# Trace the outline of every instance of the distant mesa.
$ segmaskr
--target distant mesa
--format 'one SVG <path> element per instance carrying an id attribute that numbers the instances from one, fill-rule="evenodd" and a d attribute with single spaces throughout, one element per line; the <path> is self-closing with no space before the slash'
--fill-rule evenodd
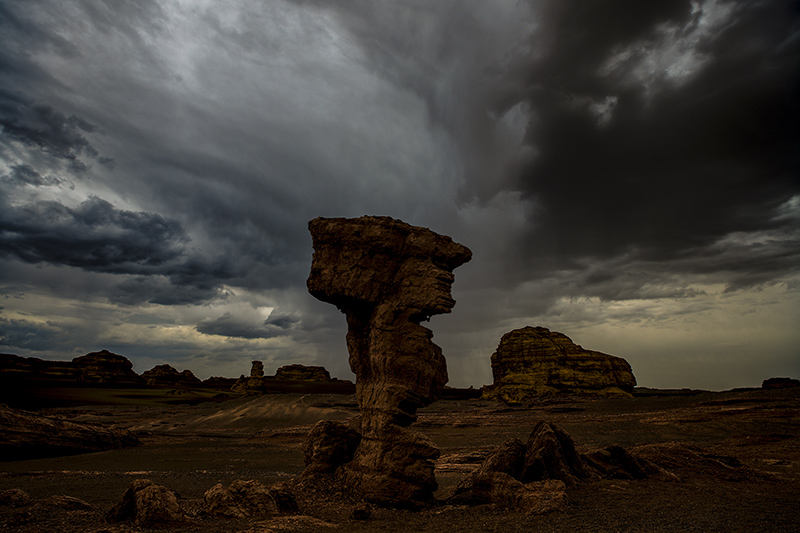
<path id="1" fill-rule="evenodd" d="M 596 351 L 584 349 L 562 333 L 552 332 L 548 328 L 527 326 L 504 334 L 496 351 L 491 357 L 493 384 L 483 388 L 483 398 L 511 403 L 518 403 L 557 393 L 615 395 L 630 395 L 637 384 L 629 364 L 625 359 Z"/>
<path id="2" fill-rule="evenodd" d="M 71 361 L 49 361 L 36 358 L 26 358 L 10 354 L 0 354 L 0 377 L 7 379 L 19 379 L 26 380 L 108 384 L 121 385 L 141 385 L 146 382 L 132 369 L 133 365 L 126 357 L 112 353 L 107 350 L 103 350 L 78 357 Z"/>
<path id="3" fill-rule="evenodd" d="M 775 377 L 764 380 L 762 383 L 762 389 L 779 389 L 800 387 L 800 380 L 787 377 Z"/>
<path id="4" fill-rule="evenodd" d="M 294 364 L 281 367 L 276 371 L 275 378 L 278 379 L 299 381 L 322 382 L 328 382 L 332 380 L 328 370 L 321 366 L 307 366 L 299 364 Z"/>
<path id="5" fill-rule="evenodd" d="M 148 385 L 191 385 L 201 383 L 201 380 L 196 377 L 189 369 L 180 372 L 169 364 L 162 364 L 144 372 L 141 376 Z"/>

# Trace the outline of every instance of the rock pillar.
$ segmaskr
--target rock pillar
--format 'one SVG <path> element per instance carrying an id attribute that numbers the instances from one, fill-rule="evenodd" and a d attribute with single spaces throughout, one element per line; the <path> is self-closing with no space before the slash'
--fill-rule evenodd
<path id="1" fill-rule="evenodd" d="M 432 470 L 440 451 L 425 437 L 407 428 L 416 420 L 416 410 L 435 401 L 447 380 L 447 368 L 441 349 L 432 342 L 432 332 L 419 324 L 435 314 L 449 313 L 455 303 L 449 291 L 454 280 L 453 270 L 471 259 L 471 251 L 448 237 L 391 218 L 367 216 L 355 219 L 314 219 L 309 224 L 315 250 L 307 284 L 311 295 L 334 305 L 345 314 L 348 326 L 347 341 L 350 366 L 356 376 L 356 394 L 362 414 L 360 427 L 362 438 L 352 461 L 341 467 L 342 473 L 370 500 L 391 505 L 412 506 L 430 501 L 437 485 Z"/>

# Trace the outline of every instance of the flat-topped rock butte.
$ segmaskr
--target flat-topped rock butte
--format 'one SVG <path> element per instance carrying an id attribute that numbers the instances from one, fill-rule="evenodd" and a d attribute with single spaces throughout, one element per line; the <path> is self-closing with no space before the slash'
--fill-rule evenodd
<path id="1" fill-rule="evenodd" d="M 436 400 L 448 378 L 445 360 L 439 347 L 432 342 L 432 332 L 419 324 L 434 314 L 449 313 L 455 304 L 450 292 L 454 279 L 453 270 L 471 259 L 471 250 L 447 237 L 388 217 L 365 216 L 357 219 L 319 218 L 310 221 L 309 227 L 313 240 L 314 254 L 307 286 L 314 297 L 337 306 L 346 316 L 348 331 L 346 338 L 351 369 L 356 376 L 356 394 L 361 412 L 360 428 L 361 440 L 351 461 L 341 466 L 339 473 L 370 500 L 391 505 L 410 506 L 431 501 L 437 486 L 434 476 L 434 461 L 440 453 L 429 439 L 406 428 L 416 419 L 416 410 Z"/>
<path id="2" fill-rule="evenodd" d="M 623 358 L 584 348 L 574 343 L 566 335 L 541 327 L 529 326 L 511 331 L 503 335 L 496 351 L 491 357 L 493 384 L 483 388 L 483 398 L 511 403 L 525 402 L 544 396 L 560 393 L 575 394 L 623 395 L 628 396 L 633 392 L 636 382 L 629 363 Z"/>

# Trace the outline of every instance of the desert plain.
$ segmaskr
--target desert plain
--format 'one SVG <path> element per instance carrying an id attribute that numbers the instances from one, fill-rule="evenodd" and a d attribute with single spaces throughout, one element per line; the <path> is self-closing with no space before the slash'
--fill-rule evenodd
<path id="1" fill-rule="evenodd" d="M 0 531 L 26 533 L 61 532 L 151 532 L 131 524 L 108 524 L 104 518 L 134 479 L 149 479 L 176 492 L 190 520 L 182 525 L 159 530 L 179 532 L 356 531 L 488 531 L 597 532 L 639 531 L 800 532 L 800 388 L 709 391 L 637 389 L 633 398 L 606 398 L 587 396 L 556 396 L 521 405 L 510 405 L 452 394 L 419 411 L 414 428 L 428 436 L 442 451 L 436 467 L 437 503 L 427 509 L 412 511 L 371 506 L 370 518 L 358 521 L 350 516 L 360 501 L 341 489 L 294 491 L 301 513 L 267 520 L 210 518 L 199 512 L 205 492 L 218 483 L 254 479 L 266 485 L 282 483 L 290 487 L 305 468 L 302 445 L 309 431 L 318 420 L 345 420 L 359 414 L 354 395 L 307 392 L 226 398 L 222 391 L 188 387 L 110 388 L 53 387 L 35 392 L 37 414 L 132 431 L 142 442 L 141 446 L 80 455 L 0 462 L 0 492 L 19 488 L 29 495 L 32 503 L 22 507 L 0 506 Z M 670 474 L 669 478 L 609 479 L 568 486 L 564 510 L 530 516 L 502 505 L 455 506 L 446 501 L 455 488 L 495 448 L 514 436 L 525 441 L 535 424 L 543 419 L 566 429 L 581 454 L 612 445 L 643 451 Z M 61 496 L 76 498 L 89 505 L 78 504 Z"/>

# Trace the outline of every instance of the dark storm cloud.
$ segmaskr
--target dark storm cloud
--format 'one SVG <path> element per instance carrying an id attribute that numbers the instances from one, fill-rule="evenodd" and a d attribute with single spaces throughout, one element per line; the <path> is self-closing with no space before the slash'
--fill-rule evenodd
<path id="1" fill-rule="evenodd" d="M 691 2 L 556 2 L 543 11 L 542 31 L 531 46 L 546 53 L 532 62 L 519 61 L 515 75 L 524 76 L 526 93 L 522 99 L 533 109 L 526 139 L 539 153 L 518 177 L 518 187 L 534 205 L 531 230 L 524 243 L 531 252 L 529 267 L 537 269 L 535 254 L 556 259 L 557 269 L 582 269 L 582 260 L 600 260 L 626 255 L 632 260 L 671 263 L 677 271 L 751 272 L 754 262 L 722 261 L 716 244 L 735 232 L 784 231 L 797 226 L 797 219 L 777 216 L 792 198 L 799 194 L 800 112 L 797 64 L 800 60 L 796 6 L 786 2 L 703 4 L 705 10 L 733 8 L 728 22 L 706 34 L 698 29 L 703 12 L 693 12 Z M 780 277 L 797 268 L 784 254 L 788 242 L 797 240 L 796 234 L 776 245 L 762 248 L 760 272 L 752 281 Z M 683 54 L 685 73 L 673 63 L 648 73 L 645 62 L 658 62 L 658 54 Z M 706 260 L 682 261 L 687 255 Z"/>
<path id="2" fill-rule="evenodd" d="M 42 350 L 50 348 L 56 344 L 60 344 L 64 336 L 64 330 L 51 324 L 43 324 L 24 320 L 0 318 L 0 346 L 9 346 L 18 347 L 31 350 Z"/>
<path id="3" fill-rule="evenodd" d="M 7 175 L 0 177 L 1 180 L 12 185 L 28 185 L 36 187 L 51 185 L 58 185 L 62 180 L 49 176 L 43 176 L 37 172 L 34 168 L 29 165 L 11 165 L 11 172 Z"/>
<path id="4" fill-rule="evenodd" d="M 57 158 L 70 161 L 74 170 L 81 172 L 86 169 L 86 165 L 79 156 L 97 158 L 99 154 L 86 138 L 84 134 L 96 132 L 97 127 L 74 115 L 66 116 L 48 104 L 33 104 L 19 98 L 0 93 L 0 133 L 8 140 L 17 141 L 27 146 L 38 149 Z"/>
<path id="5" fill-rule="evenodd" d="M 287 335 L 292 327 L 300 321 L 295 317 L 284 315 L 269 318 L 262 323 L 250 323 L 229 313 L 225 313 L 216 318 L 204 320 L 199 323 L 196 328 L 198 332 L 210 335 L 215 335 L 248 339 L 267 339 Z"/>
<path id="6" fill-rule="evenodd" d="M 527 228 L 516 234 L 492 221 L 508 241 L 501 284 L 543 279 L 564 271 L 577 272 L 571 287 L 587 289 L 600 281 L 590 270 L 606 263 L 638 262 L 649 269 L 635 278 L 646 284 L 648 272 L 665 280 L 683 274 L 715 272 L 732 287 L 782 278 L 796 269 L 783 250 L 797 239 L 797 218 L 778 216 L 800 192 L 800 113 L 798 77 L 800 46 L 797 5 L 789 2 L 692 2 L 687 0 L 539 1 L 526 2 L 533 27 L 520 42 L 507 41 L 475 2 L 403 3 L 354 1 L 343 3 L 296 0 L 299 4 L 333 11 L 361 46 L 375 73 L 418 95 L 426 105 L 433 124 L 445 128 L 458 143 L 465 179 L 460 200 L 486 203 L 505 191 L 517 191 L 529 205 Z M 498 144 L 496 119 L 521 108 L 529 118 L 519 157 L 506 157 Z M 759 251 L 759 263 L 731 261 L 748 251 L 728 235 L 764 231 L 776 233 Z M 498 18 L 510 35 L 521 36 L 512 18 Z M 629 293 L 635 282 L 620 279 L 619 294 Z"/>
<path id="7" fill-rule="evenodd" d="M 93 196 L 74 209 L 55 202 L 42 202 L 20 206 L 11 205 L 2 199 L 0 219 L 0 253 L 7 257 L 12 256 L 29 263 L 48 263 L 77 267 L 93 271 L 117 273 L 149 273 L 173 261 L 182 254 L 181 244 L 187 239 L 179 223 L 154 214 L 118 210 L 105 200 Z"/>
<path id="8" fill-rule="evenodd" d="M 56 202 L 40 202 L 17 206 L 0 199 L 0 255 L 33 264 L 43 263 L 79 268 L 91 272 L 135 275 L 118 283 L 116 292 L 108 296 L 113 301 L 129 304 L 148 302 L 166 305 L 182 305 L 222 297 L 221 284 L 241 273 L 239 268 L 229 257 L 196 255 L 189 249 L 189 239 L 180 223 L 152 213 L 119 210 L 103 199 L 92 197 L 73 209 Z"/>

